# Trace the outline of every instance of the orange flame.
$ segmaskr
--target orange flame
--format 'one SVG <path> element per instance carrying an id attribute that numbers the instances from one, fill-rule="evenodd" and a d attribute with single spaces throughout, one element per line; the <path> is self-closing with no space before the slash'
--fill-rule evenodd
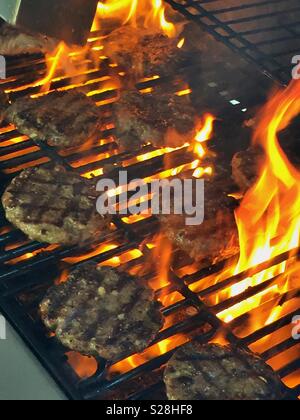
<path id="1" fill-rule="evenodd" d="M 176 30 L 175 25 L 167 20 L 165 12 L 165 8 L 162 3 L 162 0 L 107 0 L 105 3 L 99 2 L 95 19 L 92 29 L 93 32 L 101 29 L 101 22 L 105 19 L 118 19 L 123 25 L 130 24 L 135 27 L 137 26 L 137 18 L 139 18 L 139 22 L 142 21 L 145 28 L 159 28 L 163 33 L 169 37 L 176 37 Z"/>
<path id="2" fill-rule="evenodd" d="M 211 139 L 213 132 L 213 128 L 214 121 L 217 119 L 211 114 L 205 114 L 201 122 L 201 125 L 195 137 L 194 148 L 194 153 L 200 157 L 201 159 L 205 156 L 207 152 L 207 148 L 205 146 L 205 142 Z"/>
<path id="3" fill-rule="evenodd" d="M 254 136 L 254 144 L 262 146 L 266 154 L 265 162 L 261 170 L 259 179 L 253 187 L 249 190 L 236 214 L 236 218 L 239 232 L 241 252 L 239 263 L 235 269 L 235 273 L 241 272 L 257 265 L 283 253 L 293 250 L 299 246 L 300 229 L 300 172 L 292 166 L 279 143 L 278 135 L 283 129 L 287 128 L 292 121 L 300 112 L 300 82 L 292 82 L 289 87 L 276 93 L 270 100 L 262 111 L 261 117 Z M 259 306 L 267 296 L 277 297 L 290 290 L 289 280 L 273 285 L 259 295 L 244 302 L 218 315 L 227 322 L 248 311 Z M 260 284 L 278 275 L 286 272 L 287 263 L 285 262 L 239 283 L 230 289 L 230 296 L 235 296 L 241 294 L 249 287 Z M 281 317 L 281 307 L 274 307 L 265 324 L 270 324 Z"/>

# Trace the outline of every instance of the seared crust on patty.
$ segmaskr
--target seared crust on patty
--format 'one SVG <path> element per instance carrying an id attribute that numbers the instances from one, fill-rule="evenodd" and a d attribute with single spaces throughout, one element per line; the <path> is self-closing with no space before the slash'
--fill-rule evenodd
<path id="1" fill-rule="evenodd" d="M 80 146 L 88 142 L 96 140 L 102 124 L 102 113 L 92 100 L 82 93 L 76 90 L 65 92 L 54 92 L 36 99 L 20 98 L 9 107 L 6 112 L 6 119 L 11 123 L 15 125 L 20 132 L 28 136 L 34 140 L 39 140 L 44 141 L 51 146 L 61 148 L 70 148 Z"/>
<path id="2" fill-rule="evenodd" d="M 33 34 L 23 29 L 20 29 L 7 23 L 2 21 L 0 24 L 0 54 L 7 56 L 13 56 L 27 54 L 43 53 L 54 50 L 58 43 L 57 40 L 52 39 L 40 34 Z"/>
<path id="3" fill-rule="evenodd" d="M 167 389 L 167 395 L 170 400 L 275 400 L 283 398 L 282 391 L 282 383 L 276 373 L 259 357 L 245 350 L 238 349 L 231 346 L 223 346 L 215 344 L 202 345 L 195 343 L 190 343 L 178 349 L 169 362 L 166 369 L 164 378 Z"/>
<path id="4" fill-rule="evenodd" d="M 138 30 L 131 26 L 122 26 L 111 33 L 104 42 L 104 52 L 120 66 L 129 72 L 129 76 L 137 78 L 157 76 L 169 75 L 177 72 L 179 68 L 183 65 L 186 59 L 185 52 L 177 47 L 179 39 L 175 38 L 170 38 L 160 33 L 154 33 L 150 30 L 139 28 Z"/>
<path id="5" fill-rule="evenodd" d="M 2 198 L 2 203 L 8 220 L 31 239 L 52 244 L 72 245 L 77 244 L 90 240 L 107 228 L 109 217 L 105 218 L 96 212 L 96 193 L 88 181 L 78 175 L 59 166 L 52 167 L 48 165 L 25 170 L 13 180 L 6 190 Z"/>
<path id="6" fill-rule="evenodd" d="M 255 183 L 258 180 L 260 168 L 264 160 L 264 151 L 259 147 L 252 147 L 244 151 L 242 151 L 235 154 L 232 160 L 232 170 L 233 178 L 235 182 L 239 187 L 242 193 L 246 193 Z"/>
<path id="7" fill-rule="evenodd" d="M 167 216 L 163 215 L 160 218 L 163 231 L 169 240 L 177 247 L 182 250 L 194 260 L 202 264 L 207 265 L 213 264 L 236 255 L 239 251 L 239 247 L 238 232 L 234 212 L 238 204 L 236 200 L 228 195 L 232 185 L 226 178 L 220 177 L 205 180 L 204 199 L 204 220 L 202 224 L 190 226 L 186 224 L 186 218 L 191 217 L 184 214 L 180 215 L 172 214 Z"/>
<path id="8" fill-rule="evenodd" d="M 160 91 L 148 94 L 143 94 L 136 90 L 130 90 L 122 93 L 119 101 L 115 103 L 114 108 L 116 123 L 116 133 L 119 140 L 120 147 L 124 150 L 135 150 L 146 144 L 151 143 L 157 147 L 179 147 L 193 139 L 195 132 L 195 125 L 196 113 L 191 103 L 188 95 L 180 97 L 172 93 L 168 93 Z"/>
<path id="9" fill-rule="evenodd" d="M 40 311 L 42 319 L 46 326 L 55 333 L 58 340 L 65 346 L 73 351 L 77 351 L 85 355 L 99 356 L 111 361 L 115 361 L 133 353 L 142 351 L 149 345 L 163 326 L 163 322 L 159 303 L 154 300 L 154 292 L 140 283 L 139 279 L 106 267 L 98 267 L 94 264 L 88 263 L 72 271 L 66 283 L 51 288 L 40 305 Z"/>

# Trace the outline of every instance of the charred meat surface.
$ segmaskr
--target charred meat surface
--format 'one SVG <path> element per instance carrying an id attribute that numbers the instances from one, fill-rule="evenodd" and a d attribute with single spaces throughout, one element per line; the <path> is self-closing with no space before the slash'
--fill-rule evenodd
<path id="1" fill-rule="evenodd" d="M 182 96 L 178 96 L 174 94 L 163 92 L 160 89 L 156 92 L 148 94 L 143 94 L 136 90 L 126 91 L 122 93 L 119 101 L 115 103 L 114 108 L 116 123 L 116 132 L 121 149 L 130 151 L 135 150 L 146 144 L 151 143 L 157 147 L 178 147 L 194 138 L 195 130 L 195 123 L 196 113 L 190 101 L 189 95 Z"/>
<path id="2" fill-rule="evenodd" d="M 55 40 L 39 34 L 32 34 L 29 32 L 11 25 L 1 20 L 0 25 L 0 54 L 7 56 L 13 56 L 27 54 L 44 53 L 49 51 L 53 51 L 57 45 L 57 41 Z"/>
<path id="3" fill-rule="evenodd" d="M 75 90 L 65 92 L 54 92 L 36 99 L 20 98 L 9 107 L 6 113 L 6 119 L 11 123 L 15 125 L 20 132 L 27 135 L 34 140 L 39 140 L 47 142 L 50 146 L 54 146 L 62 149 L 66 149 L 83 145 L 88 142 L 92 142 L 96 140 L 102 123 L 102 113 L 91 99 L 84 94 Z"/>
<path id="4" fill-rule="evenodd" d="M 239 251 L 239 247 L 238 232 L 234 212 L 238 204 L 236 200 L 228 195 L 234 186 L 230 181 L 230 175 L 225 175 L 205 180 L 204 193 L 204 220 L 202 224 L 192 225 L 186 225 L 187 214 L 178 215 L 174 214 L 166 216 L 164 215 L 160 217 L 163 231 L 167 238 L 177 247 L 182 250 L 194 260 L 204 265 L 208 265 L 218 262 L 236 255 Z"/>
<path id="5" fill-rule="evenodd" d="M 170 38 L 160 33 L 154 33 L 146 29 L 139 28 L 139 29 L 129 26 L 122 26 L 111 33 L 106 39 L 104 44 L 105 48 L 105 53 L 121 67 L 129 72 L 129 76 L 134 78 L 151 77 L 157 75 L 168 75 L 176 73 L 181 66 L 185 63 L 186 57 L 184 52 L 177 47 L 179 39 L 175 38 Z"/>
<path id="6" fill-rule="evenodd" d="M 240 189 L 242 193 L 246 193 L 255 183 L 258 180 L 260 168 L 264 161 L 264 151 L 259 147 L 252 147 L 244 151 L 242 151 L 235 154 L 232 161 L 232 169 L 233 179 Z"/>
<path id="7" fill-rule="evenodd" d="M 85 355 L 99 356 L 111 361 L 115 361 L 133 353 L 142 351 L 149 345 L 162 327 L 163 322 L 159 303 L 154 300 L 154 293 L 139 282 L 139 279 L 106 267 L 99 267 L 88 263 L 73 271 L 66 283 L 51 288 L 40 305 L 40 311 L 42 319 L 46 326 L 55 333 L 58 340 L 67 348 Z"/>
<path id="8" fill-rule="evenodd" d="M 215 344 L 202 345 L 195 343 L 190 343 L 178 349 L 169 362 L 165 372 L 165 381 L 167 389 L 167 395 L 170 400 L 275 400 L 283 398 L 282 391 L 282 384 L 276 373 L 259 357 L 245 350 L 238 349 L 231 346 L 223 346 Z"/>
<path id="9" fill-rule="evenodd" d="M 60 166 L 53 167 L 48 165 L 25 170 L 13 180 L 6 190 L 2 198 L 2 203 L 8 220 L 31 239 L 46 243 L 68 245 L 79 244 L 92 239 L 107 227 L 109 220 L 96 212 L 96 193 L 88 181 Z"/>

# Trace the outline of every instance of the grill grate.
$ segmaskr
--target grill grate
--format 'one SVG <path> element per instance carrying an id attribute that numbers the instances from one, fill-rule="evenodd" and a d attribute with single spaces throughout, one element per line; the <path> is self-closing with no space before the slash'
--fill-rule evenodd
<path id="1" fill-rule="evenodd" d="M 0 309 L 64 391 L 69 398 L 90 400 L 111 398 L 138 399 L 166 398 L 162 378 L 163 367 L 175 349 L 167 349 L 158 357 L 151 354 L 151 348 L 166 339 L 171 338 L 174 346 L 181 344 L 181 337 L 207 342 L 217 334 L 222 333 L 230 342 L 243 346 L 251 346 L 259 340 L 275 335 L 282 328 L 289 327 L 296 308 L 300 308 L 299 293 L 284 295 L 281 305 L 292 303 L 292 309 L 275 322 L 241 337 L 238 331 L 248 325 L 248 313 L 225 325 L 216 315 L 233 304 L 232 299 L 212 305 L 210 297 L 237 281 L 237 277 L 227 279 L 217 285 L 205 286 L 210 275 L 220 273 L 227 262 L 204 269 L 195 268 L 181 255 L 176 251 L 173 259 L 174 263 L 169 275 L 170 282 L 156 292 L 158 297 L 165 296 L 163 312 L 170 325 L 162 331 L 144 355 L 144 361 L 140 365 L 132 363 L 123 373 L 118 373 L 115 365 L 111 366 L 104 360 L 90 360 L 94 370 L 82 375 L 71 361 L 82 362 L 82 356 L 68 353 L 54 338 L 48 335 L 39 318 L 38 305 L 47 289 L 70 267 L 87 261 L 120 266 L 125 270 L 136 273 L 141 266 L 146 266 L 151 252 L 145 244 L 151 241 L 158 226 L 157 220 L 153 217 L 138 221 L 127 221 L 115 217 L 114 229 L 108 234 L 93 243 L 86 244 L 82 249 L 53 247 L 30 241 L 19 232 L 8 225 L 2 212 L 0 216 Z M 119 168 L 126 166 L 129 172 L 129 179 L 152 176 L 166 170 L 186 164 L 186 172 L 194 158 L 189 153 L 187 148 L 169 153 L 167 169 L 164 155 L 157 151 L 156 156 L 142 161 L 139 156 L 155 151 L 150 145 L 136 153 L 119 153 L 113 136 L 114 132 L 111 117 L 111 102 L 117 99 L 117 91 L 105 88 L 110 68 L 108 60 L 101 58 L 101 70 L 90 71 L 85 88 L 87 92 L 96 92 L 92 97 L 108 116 L 106 125 L 103 129 L 99 145 L 85 151 L 79 150 L 58 154 L 56 150 L 40 142 L 35 142 L 21 135 L 14 128 L 3 125 L 0 129 L 0 165 L 3 188 L 22 168 L 44 163 L 51 160 L 58 162 L 84 176 L 93 177 L 95 182 L 102 177 L 102 169 L 106 167 L 114 168 L 109 175 L 116 180 Z M 43 59 L 37 56 L 24 59 L 16 59 L 11 62 L 8 71 L 10 78 L 2 83 L 2 87 L 9 90 L 20 87 L 41 76 L 45 67 Z M 288 378 L 286 392 L 289 399 L 296 399 L 300 393 L 300 367 L 299 358 L 287 357 L 277 370 L 283 379 Z M 290 339 L 291 335 L 287 328 L 280 342 L 269 346 L 265 345 L 261 351 L 263 358 L 267 361 L 290 350 L 299 351 L 299 343 Z M 185 87 L 170 77 L 165 80 L 151 80 L 139 84 L 140 88 L 155 87 L 157 83 L 164 83 L 175 92 Z M 11 98 L 38 93 L 38 89 L 26 88 L 11 92 Z M 50 89 L 69 87 L 70 78 L 63 78 L 52 82 Z M 235 298 L 235 304 L 258 293 L 258 288 L 254 288 Z M 271 266 L 286 260 L 288 256 L 284 255 L 267 264 Z M 149 281 L 157 275 L 150 270 L 144 275 Z M 180 275 L 183 268 L 193 272 L 188 275 Z M 264 270 L 267 266 L 259 266 L 257 270 Z M 269 281 L 260 287 L 267 288 Z M 296 375 L 294 380 L 289 379 L 291 375 Z"/>
<path id="2" fill-rule="evenodd" d="M 292 57 L 300 54 L 299 45 L 300 29 L 300 8 L 298 0 L 229 0 L 225 2 L 221 0 L 166 0 L 171 6 L 189 19 L 202 26 L 218 40 L 224 43 L 252 63 L 254 63 L 267 75 L 281 83 L 286 84 L 291 80 L 292 64 Z"/>

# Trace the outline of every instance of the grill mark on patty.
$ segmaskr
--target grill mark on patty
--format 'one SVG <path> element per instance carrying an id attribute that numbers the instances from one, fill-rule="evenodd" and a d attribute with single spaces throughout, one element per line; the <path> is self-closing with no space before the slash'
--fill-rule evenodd
<path id="1" fill-rule="evenodd" d="M 68 244 L 79 243 L 81 239 L 86 240 L 98 233 L 109 224 L 109 217 L 104 218 L 96 211 L 96 195 L 88 181 L 78 175 L 59 166 L 54 166 L 50 164 L 39 168 L 27 169 L 14 179 L 4 194 L 2 200 L 8 219 L 26 233 L 30 229 L 28 234 L 31 239 L 53 243 L 62 242 Z M 60 232 L 47 233 L 49 229 L 59 228 Z M 36 239 L 33 232 L 34 226 L 37 226 L 38 238 Z M 45 229 L 39 233 L 39 226 L 45 225 Z M 48 235 L 54 235 L 53 239 L 48 237 Z M 55 240 L 58 234 L 60 239 Z M 62 234 L 65 239 L 61 239 Z"/>
<path id="2" fill-rule="evenodd" d="M 178 349 L 169 362 L 166 369 L 165 378 L 168 394 L 171 399 L 235 399 L 233 400 L 246 399 L 254 400 L 271 399 L 273 400 L 282 398 L 282 385 L 280 379 L 264 361 L 257 356 L 246 351 L 231 346 L 225 347 L 213 344 L 209 345 L 202 345 L 195 343 L 190 343 Z M 185 387 L 188 382 L 189 388 Z"/>
<path id="3" fill-rule="evenodd" d="M 141 351 L 151 342 L 162 326 L 162 320 L 159 303 L 153 303 L 154 294 L 135 279 L 126 273 L 122 274 L 114 270 L 103 267 L 99 268 L 94 264 L 88 263 L 75 270 L 71 273 L 67 282 L 62 285 L 51 288 L 40 305 L 42 318 L 45 324 L 57 333 L 57 338 L 68 348 L 89 355 L 97 355 L 112 360 L 116 360 L 127 352 L 128 354 Z M 143 310 L 138 310 L 140 306 Z"/>
<path id="4" fill-rule="evenodd" d="M 205 181 L 204 220 L 202 224 L 191 226 L 186 226 L 186 214 L 180 215 L 173 214 L 173 208 L 169 216 L 160 215 L 162 228 L 167 238 L 177 247 L 183 251 L 196 261 L 205 265 L 209 265 L 233 256 L 239 252 L 239 247 L 238 232 L 234 215 L 234 211 L 239 203 L 233 198 L 227 195 L 235 189 L 230 176 L 224 170 L 217 168 L 215 177 Z M 193 194 L 194 198 L 196 194 L 194 190 Z"/>
<path id="5" fill-rule="evenodd" d="M 38 138 L 43 141 L 47 141 L 49 145 L 64 148 L 79 146 L 84 142 L 91 139 L 102 124 L 102 111 L 95 104 L 91 98 L 76 90 L 64 92 L 54 92 L 40 98 L 34 99 L 23 98 L 18 100 L 7 109 L 6 114 L 7 120 L 16 125 L 19 131 L 34 139 Z"/>
<path id="6" fill-rule="evenodd" d="M 118 340 L 118 336 L 120 332 L 120 328 L 122 331 L 127 332 L 131 330 L 131 328 L 135 329 L 133 325 L 128 325 L 126 330 L 126 326 L 116 320 L 113 324 L 111 335 L 113 336 L 111 338 L 107 340 L 107 345 L 111 345 L 115 344 Z M 129 303 L 121 308 L 120 307 L 120 312 L 123 313 L 128 314 L 129 309 L 131 313 L 134 313 L 134 310 L 135 306 L 140 304 L 139 301 L 140 296 L 143 292 L 143 290 L 141 289 L 137 289 L 132 296 Z"/>
<path id="7" fill-rule="evenodd" d="M 183 144 L 187 141 L 187 137 L 192 137 L 195 130 L 195 122 L 196 112 L 192 105 L 189 96 L 184 96 L 180 97 L 168 92 L 162 90 L 158 90 L 154 93 L 148 94 L 142 94 L 137 90 L 129 90 L 122 93 L 120 99 L 114 105 L 114 113 L 116 120 L 116 130 L 119 141 L 121 147 L 130 150 L 136 149 L 136 143 L 142 145 L 147 143 L 151 140 L 152 144 L 158 147 L 165 145 L 174 146 L 179 146 Z M 175 137 L 175 133 L 171 136 L 166 136 L 171 129 L 180 135 Z M 133 136 L 137 141 L 131 142 Z M 175 144 L 168 144 L 171 140 Z"/>
<path id="8" fill-rule="evenodd" d="M 55 202 L 61 191 L 65 187 L 71 186 L 67 183 L 62 183 L 60 179 L 60 183 L 56 187 L 54 191 L 52 191 L 47 200 L 47 205 L 40 205 L 37 201 L 37 206 L 35 206 L 35 211 L 36 211 L 34 219 L 30 219 L 32 223 L 39 224 L 44 214 L 48 213 L 52 211 L 57 212 L 57 216 L 59 217 L 56 221 L 56 225 L 59 227 L 63 226 L 63 224 L 65 217 L 73 213 L 74 200 L 66 200 L 66 206 L 64 210 L 58 207 L 55 207 Z M 11 205 L 14 206 L 18 203 L 19 206 L 24 209 L 32 209 L 32 203 L 25 203 L 21 201 L 26 197 L 22 189 L 16 188 L 12 188 L 10 191 L 13 196 Z M 82 194 L 87 190 L 87 186 L 82 181 L 82 184 L 76 184 L 76 194 L 73 187 L 73 196 L 77 195 Z M 89 219 L 94 210 L 91 208 L 86 210 L 80 209 L 82 215 L 82 219 Z M 47 182 L 39 185 L 48 186 Z M 29 193 L 27 197 L 31 198 L 31 194 L 30 196 Z M 35 182 L 35 184 L 39 184 L 39 182 Z M 50 203 L 54 203 L 53 205 Z"/>

